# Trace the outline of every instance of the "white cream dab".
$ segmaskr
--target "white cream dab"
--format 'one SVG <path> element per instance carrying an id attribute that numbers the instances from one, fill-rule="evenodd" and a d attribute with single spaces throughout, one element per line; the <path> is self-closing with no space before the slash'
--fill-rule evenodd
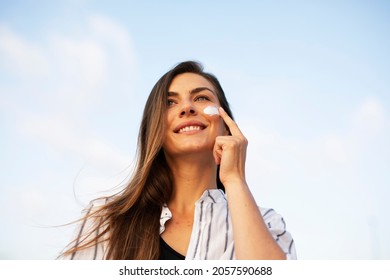
<path id="1" fill-rule="evenodd" d="M 215 115 L 219 115 L 219 112 L 217 107 L 213 106 L 206 106 L 208 107 L 204 108 L 203 112 L 208 115 L 212 116 Z"/>

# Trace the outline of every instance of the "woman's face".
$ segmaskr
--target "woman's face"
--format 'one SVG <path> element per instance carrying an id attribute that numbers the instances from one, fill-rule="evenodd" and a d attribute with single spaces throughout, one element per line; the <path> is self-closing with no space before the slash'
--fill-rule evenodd
<path id="1" fill-rule="evenodd" d="M 203 111 L 206 107 L 211 106 L 220 107 L 220 103 L 215 93 L 214 87 L 208 80 L 197 74 L 191 73 L 185 73 L 179 75 L 174 78 L 168 90 L 168 101 L 167 99 L 168 108 L 166 114 L 167 125 L 166 136 L 163 147 L 166 154 L 173 156 L 187 155 L 191 153 L 196 153 L 209 152 L 211 156 L 216 136 L 227 134 L 223 120 L 217 115 L 208 115 Z"/>

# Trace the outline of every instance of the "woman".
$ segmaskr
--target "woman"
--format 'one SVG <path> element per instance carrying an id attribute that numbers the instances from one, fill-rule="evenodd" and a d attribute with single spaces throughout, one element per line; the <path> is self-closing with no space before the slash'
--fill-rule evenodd
<path id="1" fill-rule="evenodd" d="M 245 164 L 247 141 L 234 121 L 224 93 L 217 79 L 211 74 L 203 72 L 202 66 L 196 62 L 188 61 L 179 64 L 160 78 L 152 90 L 145 106 L 138 139 L 138 157 L 133 176 L 122 192 L 110 197 L 94 201 L 88 209 L 76 238 L 61 257 L 67 259 L 284 259 L 296 259 L 295 248 L 291 235 L 286 231 L 283 218 L 271 209 L 258 208 L 245 180 Z"/>

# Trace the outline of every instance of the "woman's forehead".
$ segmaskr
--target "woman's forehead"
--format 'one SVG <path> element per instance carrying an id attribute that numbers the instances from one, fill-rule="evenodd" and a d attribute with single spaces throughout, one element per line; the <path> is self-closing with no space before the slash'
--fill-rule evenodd
<path id="1" fill-rule="evenodd" d="M 195 88 L 204 87 L 209 88 L 214 94 L 215 90 L 213 84 L 201 75 L 193 73 L 184 73 L 176 76 L 172 81 L 169 87 L 168 91 L 170 92 L 183 93 L 190 92 Z"/>

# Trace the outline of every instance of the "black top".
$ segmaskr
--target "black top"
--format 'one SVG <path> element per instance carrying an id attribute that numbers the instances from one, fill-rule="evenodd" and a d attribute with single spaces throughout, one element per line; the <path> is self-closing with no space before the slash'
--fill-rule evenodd
<path id="1" fill-rule="evenodd" d="M 162 260 L 185 260 L 185 256 L 184 256 L 177 252 L 166 243 L 160 236 L 160 255 L 159 259 Z"/>

